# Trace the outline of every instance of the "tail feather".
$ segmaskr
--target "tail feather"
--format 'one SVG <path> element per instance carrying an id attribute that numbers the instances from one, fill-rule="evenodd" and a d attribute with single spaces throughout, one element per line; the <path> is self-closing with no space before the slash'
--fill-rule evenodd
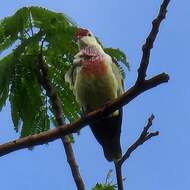
<path id="1" fill-rule="evenodd" d="M 111 143 L 107 144 L 102 145 L 104 153 L 105 158 L 109 161 L 112 161 L 120 159 L 122 155 L 122 152 L 120 142 L 112 142 L 114 141 L 110 142 Z"/>
<path id="2" fill-rule="evenodd" d="M 109 161 L 117 160 L 117 159 L 121 158 L 122 154 L 122 152 L 120 142 L 121 125 L 122 117 L 122 108 L 121 108 L 118 115 L 114 115 L 105 117 L 99 120 L 95 121 L 91 123 L 90 124 L 91 129 L 98 142 L 101 144 L 104 152 L 105 158 Z"/>

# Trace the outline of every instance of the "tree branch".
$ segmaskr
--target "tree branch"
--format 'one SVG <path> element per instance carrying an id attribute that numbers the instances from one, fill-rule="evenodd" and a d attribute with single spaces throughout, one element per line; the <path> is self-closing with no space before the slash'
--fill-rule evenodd
<path id="1" fill-rule="evenodd" d="M 48 77 L 48 67 L 45 63 L 43 59 L 43 45 L 44 41 L 43 39 L 41 46 L 41 50 L 38 59 L 37 64 L 38 68 L 36 73 L 37 75 L 38 80 L 41 85 L 46 91 L 46 93 L 50 100 L 53 109 L 57 124 L 58 127 L 64 125 L 64 123 L 62 115 L 63 112 L 62 109 L 61 101 L 54 87 L 52 86 L 50 81 Z M 79 168 L 75 159 L 74 153 L 71 145 L 70 140 L 68 136 L 61 136 L 61 139 L 63 143 L 65 149 L 66 157 L 67 155 L 67 160 L 71 169 L 74 180 L 78 190 L 85 190 L 85 187 L 81 176 L 79 170 Z"/>
<path id="2" fill-rule="evenodd" d="M 117 180 L 117 184 L 118 190 L 124 190 L 123 183 L 122 172 L 122 168 L 118 163 L 116 160 L 114 163 L 116 175 Z"/>
<path id="3" fill-rule="evenodd" d="M 20 149 L 27 148 L 31 146 L 45 144 L 45 143 L 53 141 L 65 135 L 78 132 L 78 131 L 84 127 L 90 122 L 95 119 L 101 118 L 102 117 L 115 111 L 122 106 L 126 105 L 135 98 L 143 92 L 153 88 L 156 86 L 169 81 L 169 77 L 167 74 L 163 73 L 161 74 L 156 76 L 150 79 L 145 81 L 142 86 L 134 86 L 132 87 L 126 92 L 118 98 L 108 103 L 104 106 L 99 109 L 92 112 L 91 112 L 84 117 L 74 122 L 74 123 L 58 127 L 60 128 L 51 129 L 48 131 L 33 135 L 15 140 L 9 142 L 4 144 L 0 145 L 0 156 L 2 156 Z"/>
<path id="4" fill-rule="evenodd" d="M 145 79 L 146 77 L 146 73 L 149 63 L 151 49 L 153 48 L 153 45 L 159 31 L 159 28 L 161 23 L 165 18 L 167 11 L 167 7 L 170 1 L 171 0 L 164 0 L 160 8 L 159 14 L 158 14 L 157 18 L 153 20 L 152 24 L 152 28 L 150 33 L 147 38 L 145 43 L 142 48 L 143 53 L 142 56 L 139 69 L 138 70 L 138 75 L 136 83 L 138 85 L 142 83 Z"/>
<path id="5" fill-rule="evenodd" d="M 158 136 L 159 134 L 159 132 L 158 131 L 154 132 L 149 132 L 149 130 L 152 125 L 152 123 L 154 119 L 154 115 L 152 114 L 149 118 L 147 124 L 144 128 L 139 137 L 135 142 L 135 143 L 131 145 L 123 156 L 118 162 L 117 164 L 120 166 L 122 166 L 123 163 L 130 157 L 131 153 L 135 151 L 138 147 L 148 140 L 155 136 Z"/>
<path id="6" fill-rule="evenodd" d="M 168 74 L 162 73 L 148 80 L 142 81 L 144 82 L 139 85 L 135 85 L 126 91 L 123 95 L 116 99 L 108 103 L 104 106 L 101 108 L 90 113 L 83 118 L 80 119 L 76 121 L 72 124 L 68 124 L 64 126 L 60 126 L 59 128 L 52 129 L 46 132 L 44 132 L 19 139 L 0 145 L 0 156 L 2 156 L 17 150 L 30 147 L 30 146 L 39 145 L 49 142 L 62 137 L 62 136 L 77 132 L 77 131 L 81 129 L 89 122 L 90 122 L 95 119 L 100 118 L 106 115 L 111 113 L 116 110 L 122 106 L 126 105 L 135 98 L 142 93 L 159 85 L 163 83 L 168 82 L 169 78 Z M 41 77 L 39 77 L 40 83 L 44 83 L 44 84 L 43 85 L 46 90 L 48 96 L 51 97 L 51 101 L 55 102 L 51 105 L 54 106 L 55 114 L 57 118 L 58 123 L 61 123 L 62 117 L 62 111 L 60 111 L 59 106 L 60 102 L 50 86 L 43 81 L 45 80 Z M 41 68 L 42 71 L 45 68 Z M 76 167 L 74 166 L 74 168 L 78 168 Z"/>
<path id="7" fill-rule="evenodd" d="M 152 125 L 153 119 L 154 119 L 154 115 L 152 114 L 149 118 L 147 124 L 144 128 L 137 140 L 131 145 L 121 159 L 117 161 L 115 161 L 115 169 L 116 173 L 117 181 L 118 190 L 123 190 L 123 185 L 122 170 L 122 166 L 125 161 L 130 157 L 131 153 L 135 151 L 138 147 L 148 140 L 155 136 L 158 136 L 159 134 L 159 132 L 158 131 L 154 132 L 149 132 L 149 130 Z"/>
<path id="8" fill-rule="evenodd" d="M 167 7 L 170 1 L 171 0 L 163 0 L 163 3 L 161 4 L 158 16 L 154 19 L 152 23 L 152 27 L 151 31 L 148 36 L 145 43 L 142 48 L 143 53 L 142 56 L 139 68 L 138 69 L 138 74 L 137 79 L 134 87 L 138 86 L 143 88 L 144 84 L 147 88 L 152 85 L 152 81 L 156 81 L 158 82 L 154 82 L 155 86 L 159 84 L 158 80 L 157 79 L 164 77 L 165 73 L 156 76 L 149 80 L 145 80 L 146 76 L 147 69 L 149 64 L 151 50 L 153 47 L 153 45 L 159 31 L 159 28 L 161 23 L 165 18 L 167 11 Z M 154 117 L 153 115 L 149 118 L 147 126 L 144 129 L 139 138 L 127 151 L 124 155 L 120 161 L 115 162 L 115 168 L 117 179 L 118 186 L 118 190 L 123 190 L 122 168 L 122 166 L 123 162 L 128 159 L 131 154 L 135 149 L 146 141 L 154 136 L 156 136 L 160 133 L 157 131 L 153 133 L 149 133 L 148 131 L 152 124 L 152 119 L 153 121 Z M 165 79 L 167 78 L 165 75 Z M 146 89 L 145 86 L 144 89 Z M 169 80 L 169 75 L 168 78 Z"/>

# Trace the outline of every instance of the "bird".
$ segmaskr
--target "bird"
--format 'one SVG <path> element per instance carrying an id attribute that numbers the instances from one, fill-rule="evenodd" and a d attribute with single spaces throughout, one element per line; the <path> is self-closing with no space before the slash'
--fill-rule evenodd
<path id="1" fill-rule="evenodd" d="M 117 63 L 113 60 L 111 56 L 106 53 L 103 48 L 98 41 L 94 34 L 88 30 L 83 28 L 79 28 L 75 36 L 77 43 L 79 47 L 79 51 L 74 57 L 72 65 L 66 73 L 65 76 L 65 81 L 68 83 L 84 113 L 86 114 L 99 108 L 104 105 L 108 102 L 120 96 L 124 92 L 123 77 Z M 89 123 L 92 132 L 99 143 L 102 146 L 105 158 L 109 161 L 116 161 L 120 159 L 122 155 L 120 140 L 121 129 L 122 121 L 122 107 L 111 114 L 107 115 L 100 119 L 96 119 L 96 120 Z"/>

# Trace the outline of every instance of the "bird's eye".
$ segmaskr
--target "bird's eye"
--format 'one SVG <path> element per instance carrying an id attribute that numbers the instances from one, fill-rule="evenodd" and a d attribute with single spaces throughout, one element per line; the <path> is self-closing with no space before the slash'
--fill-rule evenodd
<path id="1" fill-rule="evenodd" d="M 88 32 L 88 36 L 91 36 L 90 32 L 89 34 Z"/>

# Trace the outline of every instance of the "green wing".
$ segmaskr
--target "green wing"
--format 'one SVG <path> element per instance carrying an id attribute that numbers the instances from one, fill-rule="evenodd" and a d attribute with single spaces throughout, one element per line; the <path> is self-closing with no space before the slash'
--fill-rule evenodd
<path id="1" fill-rule="evenodd" d="M 123 76 L 116 62 L 112 61 L 111 67 L 112 65 L 112 70 L 115 76 L 117 81 L 118 81 L 118 96 L 119 96 L 124 93 L 124 81 Z"/>

